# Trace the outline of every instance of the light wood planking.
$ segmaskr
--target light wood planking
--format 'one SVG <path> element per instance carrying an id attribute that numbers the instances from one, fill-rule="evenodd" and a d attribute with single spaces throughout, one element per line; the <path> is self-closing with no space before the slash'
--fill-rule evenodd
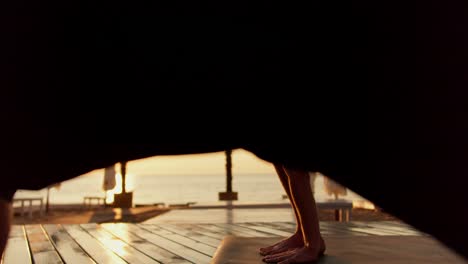
<path id="1" fill-rule="evenodd" d="M 279 224 L 283 226 L 288 227 L 294 228 L 298 225 L 294 222 L 273 222 Z"/>
<path id="2" fill-rule="evenodd" d="M 390 225 L 386 223 L 382 223 L 377 221 L 372 221 L 374 222 L 366 222 L 365 221 L 366 225 L 386 230 L 391 230 L 392 232 L 396 232 L 401 235 L 420 236 L 426 235 L 426 234 L 417 230 L 413 228 L 402 225 L 401 226 L 391 225 Z"/>
<path id="3" fill-rule="evenodd" d="M 344 223 L 340 222 L 340 223 L 321 222 L 320 225 L 320 229 L 322 234 L 325 234 L 331 236 L 370 236 L 374 234 L 372 234 L 359 232 L 354 231 L 343 225 Z"/>
<path id="4" fill-rule="evenodd" d="M 220 223 L 219 225 L 217 222 L 216 226 L 230 230 L 234 230 L 248 234 L 249 236 L 256 237 L 276 237 L 279 236 L 274 234 L 262 232 L 248 228 L 240 226 L 236 224 L 224 224 Z"/>
<path id="5" fill-rule="evenodd" d="M 201 227 L 194 224 L 173 224 L 174 227 L 180 228 L 188 231 L 195 232 L 199 233 L 205 236 L 221 240 L 226 236 L 226 233 L 224 232 L 218 232 L 201 228 Z"/>
<path id="6" fill-rule="evenodd" d="M 147 264 L 161 263 L 182 264 L 194 263 L 209 264 L 216 250 L 226 235 L 234 235 L 246 237 L 267 237 L 276 236 L 280 238 L 290 236 L 295 232 L 296 226 L 295 222 L 245 222 L 247 223 L 181 224 L 141 224 L 119 223 L 71 225 L 28 225 L 24 226 L 14 225 L 10 234 L 8 245 L 1 264 L 27 263 L 42 264 L 97 263 L 101 264 L 108 263 L 124 264 L 128 263 Z M 324 238 L 335 236 L 369 236 L 369 240 L 377 236 L 407 237 L 430 236 L 403 223 L 391 221 L 379 221 L 367 222 L 355 221 L 343 223 L 323 221 L 319 225 Z M 375 248 L 375 252 L 386 249 L 380 248 Z M 368 246 L 362 250 L 367 250 Z"/>
<path id="7" fill-rule="evenodd" d="M 166 238 L 151 232 L 151 229 L 147 229 L 147 225 L 141 224 L 139 225 L 129 225 L 128 227 L 131 232 L 163 248 L 192 262 L 197 263 L 210 263 L 211 257 L 198 251 L 192 249 L 188 247 L 172 241 Z"/>
<path id="8" fill-rule="evenodd" d="M 161 228 L 183 236 L 188 237 L 194 240 L 205 243 L 205 244 L 210 245 L 214 247 L 218 247 L 222 240 L 222 239 L 215 238 L 209 237 L 198 232 L 194 232 L 194 231 L 173 225 L 169 224 L 159 224 L 157 225 Z"/>
<path id="9" fill-rule="evenodd" d="M 198 224 L 197 226 L 204 229 L 212 231 L 221 233 L 225 235 L 232 235 L 244 237 L 254 237 L 253 235 L 248 232 L 245 232 L 237 230 L 231 227 L 220 227 L 213 224 Z"/>
<path id="10" fill-rule="evenodd" d="M 409 229 L 413 229 L 415 228 L 410 225 L 404 222 L 400 221 L 393 221 L 389 220 L 387 221 L 380 221 L 378 222 L 384 224 L 388 225 L 401 227 L 405 227 Z"/>
<path id="11" fill-rule="evenodd" d="M 103 263 L 110 264 L 126 264 L 126 262 L 111 251 L 93 237 L 78 225 L 63 225 L 64 228 L 75 241 L 80 244 L 80 245 L 87 253 L 89 255 L 99 264 Z"/>
<path id="12" fill-rule="evenodd" d="M 35 264 L 58 264 L 63 263 L 62 259 L 56 251 L 54 247 L 43 229 L 40 225 L 26 225 L 25 228 L 31 252 L 32 252 L 33 258 Z"/>
<path id="13" fill-rule="evenodd" d="M 180 235 L 161 228 L 157 226 L 154 225 L 146 227 L 143 224 L 142 227 L 152 231 L 152 233 L 159 235 L 165 238 L 180 244 L 188 247 L 205 254 L 209 256 L 211 256 L 215 253 L 216 249 L 216 247 L 208 245 L 190 238 L 186 237 Z"/>
<path id="14" fill-rule="evenodd" d="M 48 224 L 43 226 L 44 230 L 46 231 L 50 240 L 64 261 L 68 264 L 77 264 L 96 263 L 93 259 L 86 254 L 86 253 L 74 239 L 59 225 Z"/>
<path id="15" fill-rule="evenodd" d="M 380 235 L 415 235 L 418 233 L 417 232 L 407 229 L 406 230 L 402 228 L 389 226 L 388 225 L 380 224 L 374 223 L 376 224 L 370 224 L 366 222 L 351 222 L 345 224 L 350 225 L 354 227 L 362 228 L 373 231 L 380 231 L 383 233 Z"/>
<path id="16" fill-rule="evenodd" d="M 353 232 L 358 232 L 366 234 L 381 236 L 396 235 L 397 235 L 396 232 L 392 232 L 387 230 L 384 230 L 368 226 L 369 227 L 366 227 L 362 225 L 356 224 L 352 222 L 347 222 L 345 223 L 341 226 Z"/>
<path id="17" fill-rule="evenodd" d="M 129 263 L 142 264 L 154 264 L 159 262 L 155 260 L 128 244 L 123 241 L 119 238 L 113 235 L 99 226 L 95 224 L 82 224 L 81 227 L 83 228 L 91 235 L 113 252 Z"/>
<path id="18" fill-rule="evenodd" d="M 221 228 L 216 226 L 212 224 L 208 224 L 205 223 L 201 224 L 194 224 L 194 227 L 198 230 L 202 230 L 205 232 L 210 232 L 210 233 L 219 235 L 223 238 L 229 235 L 233 235 L 245 237 L 251 237 L 251 235 L 247 234 L 246 233 L 233 230 L 229 230 L 225 228 Z"/>
<path id="19" fill-rule="evenodd" d="M 64 263 L 56 251 L 48 251 L 44 252 L 39 252 L 35 254 L 33 254 L 34 263 L 37 264 L 41 264 L 39 263 L 46 264 L 53 264 Z"/>
<path id="20" fill-rule="evenodd" d="M 294 233 L 296 229 L 296 227 L 292 227 L 288 225 L 284 225 L 280 223 L 272 222 L 254 222 L 254 223 L 259 225 L 268 227 L 279 230 L 287 232 Z"/>
<path id="21" fill-rule="evenodd" d="M 101 227 L 118 237 L 125 242 L 158 261 L 162 263 L 169 263 L 173 264 L 178 263 L 178 264 L 187 263 L 191 263 L 183 258 L 168 251 L 152 243 L 145 239 L 134 234 L 130 232 L 128 226 L 131 224 L 116 224 L 111 223 L 107 224 L 101 224 Z"/>
<path id="22" fill-rule="evenodd" d="M 32 263 L 31 257 L 30 253 L 27 239 L 25 233 L 24 226 L 12 226 L 3 258 L 2 263 L 7 264 L 27 264 Z"/>
<path id="23" fill-rule="evenodd" d="M 287 232 L 275 229 L 268 227 L 258 225 L 250 223 L 240 223 L 236 225 L 238 225 L 244 227 L 249 228 L 263 232 L 273 234 L 280 236 L 288 237 L 292 235 L 294 233 L 290 232 Z"/>

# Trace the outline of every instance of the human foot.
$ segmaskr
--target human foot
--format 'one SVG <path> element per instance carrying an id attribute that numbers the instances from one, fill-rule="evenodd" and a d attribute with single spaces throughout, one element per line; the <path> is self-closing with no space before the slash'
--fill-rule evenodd
<path id="1" fill-rule="evenodd" d="M 262 248 L 259 249 L 260 254 L 264 256 L 269 255 L 277 254 L 282 252 L 296 248 L 300 248 L 304 245 L 302 236 L 300 233 L 296 233 L 290 237 L 279 242 L 271 246 Z"/>
<path id="2" fill-rule="evenodd" d="M 264 262 L 271 263 L 286 264 L 299 263 L 312 262 L 316 261 L 324 254 L 325 248 L 325 244 L 320 243 L 322 244 L 317 247 L 313 247 L 305 246 L 286 251 L 276 254 L 267 256 L 262 259 Z"/>

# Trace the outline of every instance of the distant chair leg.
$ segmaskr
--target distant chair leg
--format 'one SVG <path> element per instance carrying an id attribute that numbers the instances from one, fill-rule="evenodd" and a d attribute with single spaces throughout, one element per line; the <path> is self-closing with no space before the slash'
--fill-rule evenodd
<path id="1" fill-rule="evenodd" d="M 40 206 L 39 210 L 41 218 L 43 215 L 43 202 L 44 201 L 40 200 Z"/>
<path id="2" fill-rule="evenodd" d="M 24 200 L 21 200 L 21 216 L 24 217 Z"/>
<path id="3" fill-rule="evenodd" d="M 335 221 L 340 221 L 341 220 L 340 217 L 340 210 L 336 209 L 334 211 Z"/>
<path id="4" fill-rule="evenodd" d="M 33 217 L 33 207 L 32 200 L 29 200 L 29 218 L 32 219 Z"/>

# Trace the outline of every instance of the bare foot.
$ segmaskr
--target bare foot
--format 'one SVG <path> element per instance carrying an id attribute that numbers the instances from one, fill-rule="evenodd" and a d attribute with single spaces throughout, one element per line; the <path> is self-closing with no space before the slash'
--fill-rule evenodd
<path id="1" fill-rule="evenodd" d="M 296 263 L 314 262 L 318 260 L 323 254 L 325 250 L 325 245 L 323 244 L 318 247 L 308 247 L 304 246 L 300 248 L 297 248 L 287 251 L 273 255 L 269 255 L 263 258 L 263 261 L 269 263 L 287 264 Z"/>
<path id="2" fill-rule="evenodd" d="M 277 254 L 291 249 L 303 247 L 303 245 L 304 245 L 302 236 L 300 233 L 296 233 L 290 237 L 279 242 L 271 246 L 259 249 L 260 254 L 264 256 Z"/>

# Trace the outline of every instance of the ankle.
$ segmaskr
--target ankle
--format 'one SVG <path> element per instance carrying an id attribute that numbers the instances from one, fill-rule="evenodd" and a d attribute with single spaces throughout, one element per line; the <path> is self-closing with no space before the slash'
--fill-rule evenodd
<path id="1" fill-rule="evenodd" d="M 294 239 L 292 240 L 303 243 L 304 241 L 304 237 L 301 231 L 297 231 L 297 232 L 293 234 L 290 238 L 290 239 Z"/>
<path id="2" fill-rule="evenodd" d="M 320 242 L 315 244 L 312 243 L 308 243 L 304 245 L 304 248 L 308 251 L 312 252 L 315 254 L 323 255 L 326 250 L 326 246 L 323 240 L 321 239 L 320 238 Z"/>

